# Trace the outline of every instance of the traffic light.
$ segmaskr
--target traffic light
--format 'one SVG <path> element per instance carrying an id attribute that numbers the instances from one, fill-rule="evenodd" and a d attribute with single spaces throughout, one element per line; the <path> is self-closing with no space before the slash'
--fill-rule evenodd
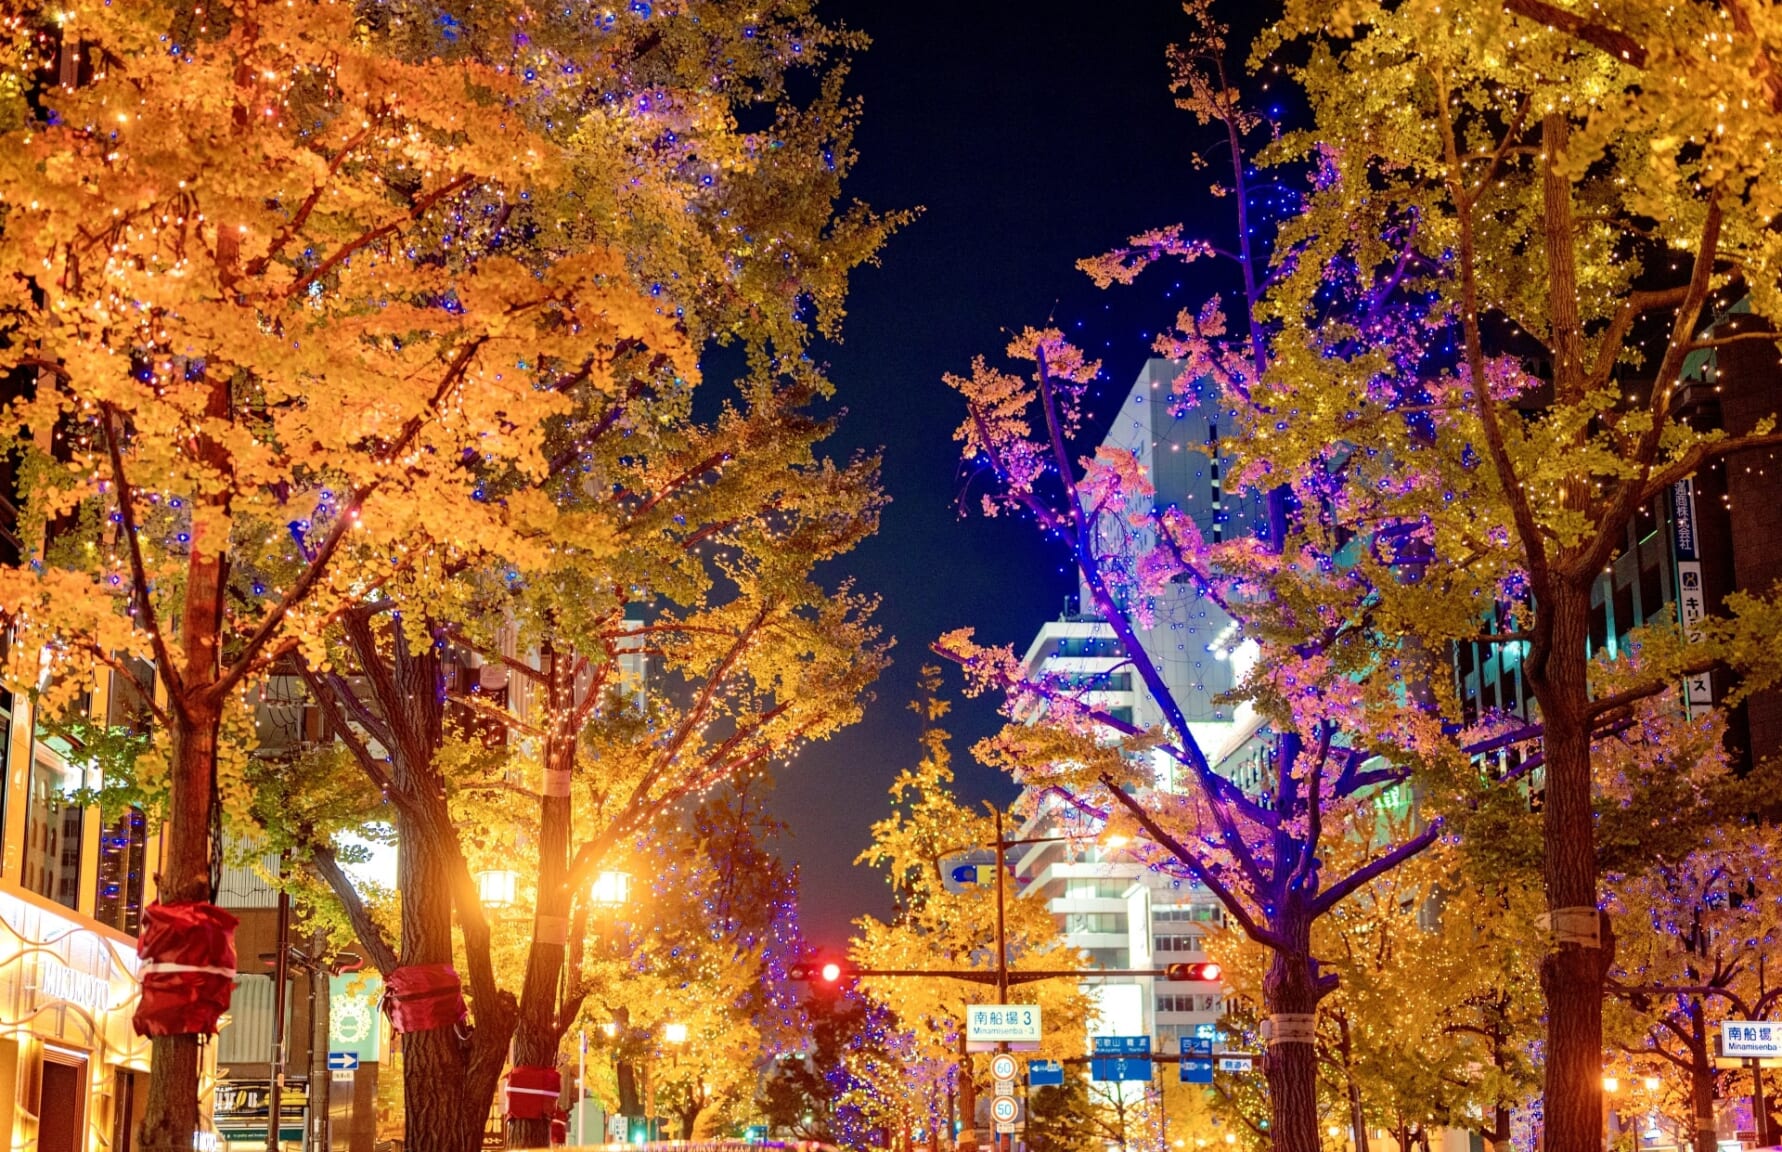
<path id="1" fill-rule="evenodd" d="M 851 966 L 833 959 L 814 958 L 795 962 L 787 967 L 787 978 L 794 981 L 813 982 L 832 986 L 839 983 L 852 972 Z"/>
<path id="2" fill-rule="evenodd" d="M 1166 979 L 1173 981 L 1218 982 L 1223 971 L 1217 962 L 1205 962 L 1168 964 L 1165 968 Z"/>

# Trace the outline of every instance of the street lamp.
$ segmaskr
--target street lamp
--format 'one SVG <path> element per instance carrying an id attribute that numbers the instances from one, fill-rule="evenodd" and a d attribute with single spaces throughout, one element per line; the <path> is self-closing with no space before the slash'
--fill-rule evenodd
<path id="1" fill-rule="evenodd" d="M 1646 1076 L 1643 1081 L 1644 1088 L 1649 1092 L 1654 1092 L 1659 1089 L 1661 1082 L 1658 1076 Z"/>
<path id="2" fill-rule="evenodd" d="M 685 1023 L 671 1022 L 663 1025 L 663 1038 L 667 1043 L 677 1045 L 685 1043 L 688 1038 L 688 1027 Z"/>
<path id="3" fill-rule="evenodd" d="M 595 905 L 610 909 L 625 905 L 629 898 L 630 877 L 626 872 L 615 870 L 600 871 L 595 877 L 590 892 L 590 901 Z"/>
<path id="4" fill-rule="evenodd" d="M 517 896 L 518 872 L 508 869 L 490 869 L 477 872 L 475 876 L 480 903 L 485 907 L 494 910 L 505 909 L 515 904 Z"/>

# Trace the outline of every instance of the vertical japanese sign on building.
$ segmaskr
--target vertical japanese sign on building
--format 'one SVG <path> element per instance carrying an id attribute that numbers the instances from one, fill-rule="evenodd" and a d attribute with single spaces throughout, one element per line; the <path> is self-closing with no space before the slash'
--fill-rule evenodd
<path id="1" fill-rule="evenodd" d="M 1693 483 L 1689 478 L 1673 484 L 1671 491 L 1673 537 L 1677 576 L 1676 593 L 1680 624 L 1686 637 L 1693 641 L 1699 637 L 1706 610 Z M 1711 674 L 1704 672 L 1687 677 L 1684 684 L 1684 703 L 1690 715 L 1713 703 Z"/>

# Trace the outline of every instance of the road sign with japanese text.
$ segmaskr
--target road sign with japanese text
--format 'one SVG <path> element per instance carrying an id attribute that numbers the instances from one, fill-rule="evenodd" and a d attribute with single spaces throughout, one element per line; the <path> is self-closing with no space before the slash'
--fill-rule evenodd
<path id="1" fill-rule="evenodd" d="M 1030 1050 L 1038 1047 L 1041 1036 L 1041 1009 L 1035 1005 L 972 1005 L 967 1007 L 967 1046 L 969 1051 L 986 1051 L 1001 1043 L 1015 1050 Z"/>
<path id="2" fill-rule="evenodd" d="M 1150 1036 L 1093 1037 L 1093 1056 L 1091 1060 L 1091 1080 L 1099 1082 L 1126 1081 L 1150 1081 L 1152 1077 L 1151 1040 Z"/>
<path id="3" fill-rule="evenodd" d="M 1728 1020 L 1721 1023 L 1722 1054 L 1727 1057 L 1753 1059 L 1782 1057 L 1782 1023 Z"/>
<path id="4" fill-rule="evenodd" d="M 1181 1083 L 1198 1084 L 1213 1084 L 1212 1039 L 1183 1036 L 1180 1040 L 1180 1053 L 1179 1073 Z"/>

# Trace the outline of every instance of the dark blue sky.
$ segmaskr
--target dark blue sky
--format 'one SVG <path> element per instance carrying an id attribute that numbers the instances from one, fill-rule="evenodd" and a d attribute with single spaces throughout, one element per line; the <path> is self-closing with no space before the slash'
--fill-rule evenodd
<path id="1" fill-rule="evenodd" d="M 1208 136 L 1168 93 L 1165 48 L 1187 25 L 1180 7 L 1165 0 L 1124 0 L 1072 7 L 971 0 L 946 6 L 876 0 L 825 0 L 819 10 L 874 38 L 851 77 L 866 106 L 850 193 L 882 209 L 922 206 L 922 218 L 888 243 L 881 266 L 856 275 L 844 341 L 829 358 L 847 418 L 831 452 L 882 446 L 890 504 L 881 531 L 839 566 L 884 600 L 880 621 L 897 642 L 894 661 L 862 723 L 804 752 L 780 774 L 775 807 L 791 832 L 781 851 L 801 866 L 804 927 L 814 944 L 839 949 L 855 916 L 888 911 L 887 885 L 879 874 L 851 864 L 868 843 L 870 823 L 888 813 L 887 787 L 897 771 L 917 758 L 918 723 L 907 708 L 930 641 L 951 627 L 975 626 L 982 640 L 1026 646 L 1040 623 L 1057 615 L 1072 584 L 1060 552 L 1043 546 L 1028 526 L 959 509 L 962 480 L 953 434 L 963 410 L 941 374 L 966 369 L 973 354 L 1000 355 L 1006 330 L 1055 319 L 1105 359 L 1104 404 L 1124 393 L 1147 354 L 1150 337 L 1185 299 L 1173 270 L 1156 270 L 1136 288 L 1098 292 L 1072 265 L 1140 230 L 1219 211 L 1189 159 Z M 957 699 L 951 723 L 956 768 L 968 798 L 1013 799 L 1013 785 L 971 760 L 969 746 L 998 727 L 994 701 Z M 1206 289 L 1188 283 L 1186 297 L 1198 305 Z"/>

